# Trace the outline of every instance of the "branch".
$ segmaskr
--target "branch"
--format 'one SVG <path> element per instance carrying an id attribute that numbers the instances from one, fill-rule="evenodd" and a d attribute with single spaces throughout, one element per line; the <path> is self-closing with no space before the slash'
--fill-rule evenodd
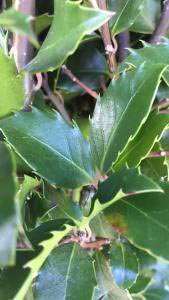
<path id="1" fill-rule="evenodd" d="M 23 36 L 21 36 L 18 34 L 14 34 L 14 43 L 13 47 L 14 57 L 18 71 L 20 72 L 28 62 L 32 59 L 33 53 L 33 48 L 29 41 L 27 37 Z M 35 16 L 35 0 L 15 0 L 15 9 L 27 15 Z M 33 80 L 32 76 L 28 73 L 26 73 L 25 78 L 25 89 L 26 99 L 24 105 L 24 110 L 29 111 L 31 110 L 30 106 L 32 101 L 33 91 Z"/>
<path id="2" fill-rule="evenodd" d="M 149 158 L 164 157 L 169 157 L 169 151 L 151 151 L 149 155 L 148 156 Z"/>
<path id="3" fill-rule="evenodd" d="M 100 31 L 104 45 L 109 67 L 111 73 L 112 72 L 116 69 L 117 64 L 116 59 L 117 44 L 115 39 L 114 37 L 112 38 L 111 36 L 109 27 L 108 22 L 101 26 Z M 103 10 L 107 10 L 106 0 L 97 0 L 98 6 L 99 8 Z M 112 17 L 115 13 L 112 12 Z"/>
<path id="4" fill-rule="evenodd" d="M 47 74 L 44 74 L 45 78 L 43 82 L 43 87 L 46 93 L 48 98 L 53 104 L 60 113 L 65 120 L 69 123 L 71 123 L 71 120 L 66 110 L 65 109 L 64 105 L 64 101 L 65 100 L 61 99 L 61 95 L 60 97 L 53 93 L 50 88 L 48 82 L 48 78 Z"/>
<path id="5" fill-rule="evenodd" d="M 154 44 L 158 44 L 160 42 L 161 38 L 161 37 L 165 35 L 169 26 L 169 0 L 163 0 L 162 5 L 162 10 L 160 18 L 158 22 L 150 40 L 150 42 Z"/>
<path id="6" fill-rule="evenodd" d="M 75 83 L 80 86 L 83 90 L 91 96 L 96 99 L 98 98 L 98 94 L 97 93 L 93 91 L 89 88 L 76 77 L 66 66 L 67 65 L 63 65 L 61 69 L 63 74 L 64 74 L 68 77 Z"/>

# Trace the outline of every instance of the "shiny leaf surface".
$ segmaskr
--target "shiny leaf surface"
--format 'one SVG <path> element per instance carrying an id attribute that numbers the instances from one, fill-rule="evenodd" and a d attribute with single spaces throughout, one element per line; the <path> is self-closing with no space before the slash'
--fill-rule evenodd
<path id="1" fill-rule="evenodd" d="M 92 299 L 93 292 L 96 282 L 94 270 L 94 266 L 92 260 L 86 251 L 78 245 L 74 244 L 64 245 L 59 247 L 52 252 L 41 269 L 37 280 L 35 284 L 35 299 L 42 300 L 47 298 L 51 300 L 55 300 L 57 298 L 60 300 L 77 299 L 88 300 Z"/>
<path id="2" fill-rule="evenodd" d="M 143 3 L 144 5 L 145 0 L 134 0 L 136 1 L 130 0 L 121 0 L 117 1 L 113 0 L 108 0 L 108 8 L 111 10 L 116 12 L 116 14 L 115 16 L 110 23 L 112 34 L 115 35 L 126 30 L 132 26 L 137 17 L 140 13 L 143 8 Z"/>
<path id="3" fill-rule="evenodd" d="M 88 143 L 84 139 L 79 130 L 76 126 L 70 126 L 63 120 L 59 114 L 49 113 L 42 112 L 34 108 L 31 113 L 21 112 L 5 120 L 1 121 L 0 125 L 7 140 L 18 154 L 23 158 L 34 171 L 50 182 L 59 185 L 70 188 L 74 188 L 84 184 L 84 185 L 90 182 L 94 176 L 94 173 L 90 159 L 90 151 Z"/>
<path id="4" fill-rule="evenodd" d="M 46 39 L 36 57 L 28 64 L 26 69 L 30 72 L 34 72 L 35 73 L 45 71 L 51 71 L 59 67 L 77 48 L 77 47 L 84 36 L 91 33 L 97 29 L 111 18 L 112 14 L 110 12 L 106 12 L 85 7 L 81 6 L 79 2 L 67 1 L 59 0 L 55 0 L 55 13 L 51 28 Z M 57 37 L 57 39 L 54 38 Z"/>
<path id="5" fill-rule="evenodd" d="M 145 122 L 149 114 L 159 82 L 164 67 L 161 65 L 148 65 L 143 63 L 138 69 L 130 71 L 129 73 L 124 72 L 118 80 L 113 80 L 102 98 L 97 100 L 97 102 L 94 115 L 91 121 L 91 139 L 93 159 L 94 159 L 99 170 L 106 173 L 110 168 L 113 162 L 115 162 L 118 156 L 127 145 L 130 140 L 134 138 L 140 128 Z M 144 93 L 146 93 L 146 98 L 144 97 Z"/>
<path id="6" fill-rule="evenodd" d="M 144 249 L 154 256 L 169 261 L 169 257 L 168 253 L 169 245 L 168 240 L 169 230 L 168 215 L 169 207 L 168 203 L 169 187 L 168 183 L 163 183 L 161 185 L 165 193 L 152 193 L 141 195 L 130 196 L 128 199 L 123 199 L 114 204 L 106 213 L 109 215 L 108 218 L 112 225 L 117 231 L 121 233 L 133 244 L 142 249 Z"/>
<path id="7" fill-rule="evenodd" d="M 15 66 L 13 60 L 9 58 L 3 53 L 2 49 L 0 49 L 0 63 L 1 67 L 0 80 L 0 92 L 1 90 L 0 97 L 0 117 L 3 117 L 7 115 L 12 112 L 14 112 L 21 109 L 23 105 L 25 95 L 24 94 L 24 86 L 23 88 L 24 80 L 24 76 L 20 74 L 18 74 Z"/>

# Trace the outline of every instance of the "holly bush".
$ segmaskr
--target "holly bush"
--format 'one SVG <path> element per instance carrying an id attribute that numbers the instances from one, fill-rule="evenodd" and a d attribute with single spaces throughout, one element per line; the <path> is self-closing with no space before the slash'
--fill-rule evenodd
<path id="1" fill-rule="evenodd" d="M 151 0 L 50 0 L 46 1 L 24 0 L 1 0 L 0 29 L 0 300 L 91 300 L 169 300 L 169 126 L 169 1 Z"/>

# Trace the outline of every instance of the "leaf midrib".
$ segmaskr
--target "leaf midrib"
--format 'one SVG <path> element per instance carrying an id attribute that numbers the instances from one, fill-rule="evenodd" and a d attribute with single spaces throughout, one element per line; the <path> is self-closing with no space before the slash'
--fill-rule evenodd
<path id="1" fill-rule="evenodd" d="M 68 299 L 67 298 L 67 293 L 68 283 L 68 279 L 70 271 L 73 258 L 75 250 L 76 245 L 74 243 L 73 247 L 69 261 L 67 270 L 65 278 L 65 281 L 66 285 L 65 283 L 64 300 Z"/>
<path id="2" fill-rule="evenodd" d="M 56 156 L 61 157 L 66 161 L 68 161 L 68 163 L 72 165 L 76 168 L 89 179 L 90 179 L 90 181 L 94 178 L 90 177 L 88 173 L 86 172 L 85 171 L 85 170 L 80 168 L 80 166 L 79 166 L 76 164 L 75 164 L 73 160 L 69 160 L 66 156 L 63 155 L 55 149 L 54 149 L 49 145 L 46 144 L 40 140 L 39 141 L 36 137 L 32 136 L 31 136 L 32 138 L 38 142 L 39 142 L 39 144 L 43 145 L 55 154 L 56 152 Z M 30 137 L 29 134 L 28 136 Z"/>
<path id="3" fill-rule="evenodd" d="M 74 160 L 70 160 L 64 156 L 56 150 L 54 149 L 50 146 L 39 140 L 35 137 L 31 135 L 31 136 L 28 134 L 27 133 L 27 137 L 34 139 L 37 143 L 44 146 L 45 148 L 50 149 L 50 151 L 54 153 L 57 157 L 61 157 L 63 159 L 68 162 L 69 165 L 73 165 L 75 168 L 79 170 L 81 174 L 83 174 L 87 179 L 91 181 L 93 179 L 85 170 L 80 168 L 80 166 L 79 166 L 72 161 Z M 13 147 L 17 150 L 18 153 L 17 147 L 13 145 L 13 142 L 12 144 L 6 135 L 6 137 L 7 139 L 12 146 Z M 27 159 L 26 160 L 27 162 Z"/>

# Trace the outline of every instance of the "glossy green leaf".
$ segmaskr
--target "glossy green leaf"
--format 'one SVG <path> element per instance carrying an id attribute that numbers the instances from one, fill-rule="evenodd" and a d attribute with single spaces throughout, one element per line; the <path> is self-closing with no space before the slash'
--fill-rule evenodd
<path id="1" fill-rule="evenodd" d="M 131 49 L 130 50 L 131 53 L 121 65 L 119 65 L 119 70 L 124 70 L 126 67 L 126 63 L 129 64 L 133 65 L 137 67 L 144 62 L 147 64 L 161 64 L 168 65 L 169 63 L 168 50 L 169 52 L 169 41 L 166 37 L 160 44 L 156 45 L 149 44 L 147 43 L 143 43 L 144 47 L 140 49 L 137 50 Z M 166 83 L 169 85 L 169 69 L 165 69 L 167 70 L 163 73 L 163 77 Z"/>
<path id="2" fill-rule="evenodd" d="M 168 299 L 168 295 L 169 279 L 168 281 L 169 275 L 169 267 L 168 263 L 164 263 L 161 261 L 154 258 L 147 253 L 142 251 L 137 252 L 140 263 L 140 269 L 141 273 L 139 274 L 150 276 L 152 277 L 152 279 L 148 286 L 144 289 L 140 290 L 135 290 L 135 293 L 139 293 L 140 294 L 144 297 L 149 300 L 154 299 L 152 300 L 159 299 L 159 300 L 163 299 L 167 300 Z M 138 283 L 140 284 L 141 282 L 139 283 L 138 281 L 137 285 L 137 289 L 139 287 Z"/>
<path id="3" fill-rule="evenodd" d="M 127 288 L 129 289 L 136 281 L 139 272 L 139 268 L 137 256 L 130 244 L 129 244 L 125 241 L 121 240 L 120 242 L 116 241 L 111 244 L 109 255 L 109 263 L 112 269 L 113 276 L 117 284 L 122 287 L 126 289 Z"/>
<path id="4" fill-rule="evenodd" d="M 36 17 L 35 22 L 35 31 L 37 35 L 38 35 L 51 25 L 53 18 L 53 16 L 51 16 L 47 13 L 44 14 Z"/>
<path id="5" fill-rule="evenodd" d="M 38 300 L 48 299 L 53 300 L 57 299 L 61 300 L 76 299 L 88 300 L 92 299 L 93 292 L 96 282 L 94 270 L 94 266 L 92 260 L 88 254 L 86 250 L 82 249 L 78 244 L 74 244 L 67 245 L 61 246 L 55 249 L 50 255 L 41 269 L 37 280 L 35 284 L 35 299 Z"/>
<path id="6" fill-rule="evenodd" d="M 26 69 L 30 72 L 35 73 L 45 71 L 52 71 L 60 66 L 67 58 L 70 55 L 76 50 L 80 42 L 86 34 L 90 34 L 97 29 L 111 18 L 112 14 L 108 12 L 93 9 L 81 6 L 79 2 L 75 2 L 67 0 L 55 0 L 55 12 L 53 22 L 47 37 L 42 46 L 36 57 L 28 64 Z"/>
<path id="7" fill-rule="evenodd" d="M 84 41 L 73 55 L 68 58 L 66 65 L 73 73 L 76 77 L 90 88 L 92 89 L 96 89 L 100 88 L 101 82 L 104 79 L 108 77 L 109 73 L 108 67 L 106 62 L 105 55 L 101 52 L 102 48 L 100 45 L 100 40 L 96 39 L 94 40 L 90 40 Z M 72 81 L 65 75 L 60 75 L 57 83 L 57 87 L 65 92 L 73 93 L 75 92 L 83 94 L 84 90 L 79 86 Z"/>
<path id="8" fill-rule="evenodd" d="M 151 34 L 153 31 L 155 27 L 160 11 L 160 4 L 159 0 L 145 0 L 143 4 L 143 8 L 141 11 L 141 12 L 132 26 L 131 25 L 130 31 L 132 31 L 147 34 Z"/>
<path id="9" fill-rule="evenodd" d="M 155 267 L 157 263 L 157 261 L 154 257 L 150 256 L 147 252 L 140 250 L 136 249 L 137 253 L 137 257 L 139 264 L 139 273 L 135 283 L 132 286 L 129 290 L 131 294 L 142 294 L 153 284 L 154 284 L 156 274 L 156 270 Z"/>
<path id="10" fill-rule="evenodd" d="M 167 171 L 166 158 L 165 156 L 160 156 L 162 157 L 149 157 L 145 159 L 141 162 L 140 168 L 142 173 L 147 176 L 153 179 L 153 180 L 160 181 L 165 179 L 167 175 Z M 160 143 L 156 143 L 151 151 L 160 152 L 162 151 Z"/>
<path id="11" fill-rule="evenodd" d="M 126 163 L 130 167 L 135 167 L 139 165 L 142 159 L 143 159 L 148 155 L 152 148 L 155 142 L 157 142 L 160 138 L 165 128 L 169 123 L 169 115 L 165 114 L 155 113 L 155 112 L 150 115 L 150 116 L 141 129 L 135 137 L 128 145 L 126 149 L 122 152 L 117 161 L 114 167 L 115 169 L 119 169 L 120 167 Z"/>
<path id="12" fill-rule="evenodd" d="M 118 172 L 112 173 L 107 180 L 106 180 L 99 185 L 98 190 L 96 196 L 100 201 L 101 203 L 105 203 L 110 200 L 113 199 L 120 190 L 127 196 L 127 195 L 144 193 L 153 192 L 162 192 L 162 190 L 159 185 L 154 182 L 149 178 L 139 173 L 137 169 L 129 169 L 125 168 Z"/>
<path id="13" fill-rule="evenodd" d="M 27 36 L 33 44 L 37 47 L 38 45 L 38 43 L 35 35 L 32 29 L 31 24 L 31 17 L 24 14 L 12 8 L 9 9 L 4 11 L 0 14 L 0 26 L 2 26 L 12 31 L 21 35 Z"/>
<path id="14" fill-rule="evenodd" d="M 115 231 L 112 227 L 108 222 L 105 217 L 103 213 L 98 214 L 95 218 L 91 220 L 90 225 L 91 230 L 94 235 L 101 238 L 107 238 L 112 239 L 116 236 L 116 232 Z"/>
<path id="15" fill-rule="evenodd" d="M 18 271 L 22 274 L 26 268 L 27 271 L 28 268 L 29 272 L 25 277 L 23 283 L 17 291 L 13 298 L 13 299 L 18 300 L 24 299 L 25 296 L 33 280 L 48 257 L 52 251 L 58 244 L 61 239 L 70 232 L 72 228 L 68 225 L 64 230 L 60 231 L 55 231 L 51 232 L 52 236 L 39 244 L 42 248 L 40 252 L 34 257 L 32 259 L 27 261 Z M 16 275 L 17 277 L 17 272 Z"/>
<path id="16" fill-rule="evenodd" d="M 149 114 L 160 80 L 164 67 L 161 65 L 148 65 L 143 63 L 138 69 L 130 71 L 129 73 L 124 72 L 118 80 L 113 80 L 102 98 L 97 100 L 97 102 L 94 115 L 91 121 L 91 139 L 93 159 L 94 159 L 99 170 L 106 173 L 111 167 L 113 162 L 115 162 L 118 156 L 127 145 L 130 140 L 134 138 L 138 131 L 145 122 Z"/>
<path id="17" fill-rule="evenodd" d="M 65 217 L 74 221 L 77 225 L 81 222 L 82 218 L 83 217 L 82 212 L 78 203 L 74 203 L 71 198 L 69 198 L 63 193 L 61 193 L 60 197 L 57 202 L 58 206 L 58 207 Z"/>
<path id="18" fill-rule="evenodd" d="M 7 140 L 18 154 L 24 159 L 33 170 L 51 183 L 63 186 L 69 188 L 73 188 L 90 183 L 95 175 L 92 166 L 90 158 L 90 151 L 88 143 L 84 139 L 79 130 L 75 125 L 71 126 L 64 121 L 59 114 L 42 112 L 34 108 L 32 112 L 28 113 L 24 112 L 20 112 L 9 118 L 5 119 L 0 122 L 0 126 Z"/>
<path id="19" fill-rule="evenodd" d="M 155 257 L 169 261 L 169 238 L 168 240 L 169 232 L 169 221 L 168 217 L 169 209 L 169 204 L 168 200 L 169 194 L 169 187 L 168 183 L 163 183 L 162 186 L 164 193 L 152 193 L 141 195 L 137 195 L 131 196 L 127 199 L 123 199 L 117 202 L 110 208 L 106 211 L 107 217 L 112 226 L 125 236 L 130 242 L 139 248 L 144 249 L 149 253 Z"/>
<path id="20" fill-rule="evenodd" d="M 136 1 L 130 0 L 118 0 L 120 1 L 112 0 L 108 0 L 108 8 L 111 10 L 116 12 L 116 14 L 115 16 L 110 23 L 111 31 L 112 29 L 112 34 L 115 35 L 126 30 L 132 26 L 137 17 L 140 13 L 144 6 L 143 7 L 145 0 L 134 0 Z"/>
<path id="21" fill-rule="evenodd" d="M 101 252 L 100 252 L 95 255 L 95 266 L 96 276 L 98 284 L 98 286 L 95 290 L 94 300 L 100 300 L 98 299 L 109 300 L 132 300 L 132 299 L 128 292 L 118 287 L 115 283 L 111 273 L 111 269 L 107 261 L 104 256 Z"/>
<path id="22" fill-rule="evenodd" d="M 0 64 L 1 68 L 0 79 L 0 92 L 1 90 L 0 97 L 0 117 L 3 117 L 10 113 L 21 109 L 23 105 L 25 95 L 24 94 L 24 76 L 22 75 L 18 75 L 16 68 L 12 59 L 8 58 L 3 52 L 1 48 L 0 50 Z"/>
<path id="23" fill-rule="evenodd" d="M 15 260 L 15 254 L 17 234 L 17 218 L 15 205 L 16 185 L 14 174 L 15 170 L 14 169 L 14 165 L 9 149 L 4 143 L 0 142 L 0 266 L 2 267 L 13 264 Z"/>

